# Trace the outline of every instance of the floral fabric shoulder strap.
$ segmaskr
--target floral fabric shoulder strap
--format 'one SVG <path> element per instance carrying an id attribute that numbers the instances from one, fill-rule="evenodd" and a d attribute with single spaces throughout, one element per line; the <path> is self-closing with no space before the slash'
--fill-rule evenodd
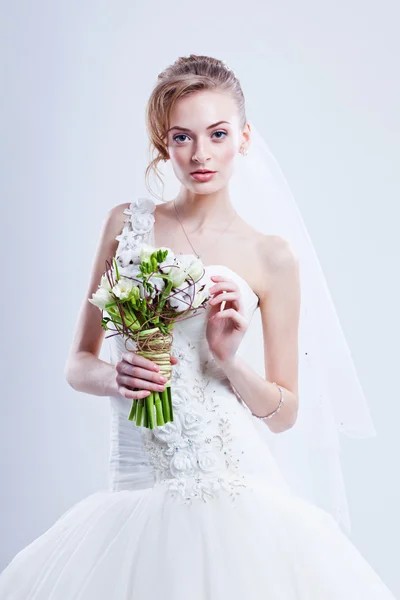
<path id="1" fill-rule="evenodd" d="M 155 202 L 150 198 L 140 197 L 131 202 L 129 208 L 124 209 L 123 213 L 129 216 L 121 233 L 115 238 L 119 243 L 116 253 L 116 257 L 127 251 L 138 250 L 144 243 L 150 243 L 150 236 L 151 236 L 155 220 L 153 213 L 155 209 Z"/>

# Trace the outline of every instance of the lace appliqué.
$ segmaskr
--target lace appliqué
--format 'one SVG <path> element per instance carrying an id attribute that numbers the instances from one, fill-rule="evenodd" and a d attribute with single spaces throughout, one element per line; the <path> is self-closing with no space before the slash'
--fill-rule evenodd
<path id="1" fill-rule="evenodd" d="M 155 209 L 155 202 L 150 198 L 137 198 L 131 202 L 129 207 L 122 212 L 130 217 L 125 222 L 122 232 L 115 238 L 119 243 L 116 255 L 124 251 L 138 249 L 143 244 L 148 242 L 150 233 L 154 225 L 155 219 L 153 213 Z"/>
<path id="2" fill-rule="evenodd" d="M 245 477 L 240 471 L 240 459 L 235 457 L 230 446 L 232 438 L 230 421 L 220 413 L 217 394 L 212 388 L 212 380 L 203 376 L 197 369 L 191 368 L 195 349 L 190 341 L 173 348 L 172 354 L 178 357 L 180 362 L 173 366 L 172 385 L 172 401 L 174 412 L 174 421 L 154 430 L 142 429 L 143 441 L 151 463 L 154 469 L 157 482 L 167 485 L 171 497 L 176 498 L 183 504 L 191 505 L 194 500 L 206 501 L 217 497 L 222 492 L 227 493 L 233 502 L 240 493 L 240 489 L 247 487 L 244 481 Z"/>

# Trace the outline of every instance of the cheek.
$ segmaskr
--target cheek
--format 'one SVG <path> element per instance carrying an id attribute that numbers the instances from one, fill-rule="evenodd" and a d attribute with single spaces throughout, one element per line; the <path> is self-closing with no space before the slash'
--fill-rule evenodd
<path id="1" fill-rule="evenodd" d="M 183 148 L 169 148 L 169 154 L 170 158 L 175 170 L 182 171 L 187 165 L 189 159 L 190 161 L 190 157 L 188 157 L 187 152 L 185 152 Z"/>
<path id="2" fill-rule="evenodd" d="M 236 149 L 232 146 L 228 145 L 224 145 L 221 152 L 220 159 L 224 164 L 229 165 L 234 159 L 236 153 Z"/>
<path id="3" fill-rule="evenodd" d="M 182 152 L 181 148 L 177 149 L 169 149 L 170 163 L 173 171 L 177 179 L 182 183 L 186 180 L 186 173 L 188 169 L 188 161 L 190 161 L 190 156 L 188 160 L 185 152 Z"/>

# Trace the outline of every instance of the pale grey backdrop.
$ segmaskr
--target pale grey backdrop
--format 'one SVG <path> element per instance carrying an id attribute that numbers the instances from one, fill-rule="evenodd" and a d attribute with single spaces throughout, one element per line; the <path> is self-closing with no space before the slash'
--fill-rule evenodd
<path id="1" fill-rule="evenodd" d="M 0 568 L 4 567 L 15 553 L 46 530 L 64 511 L 87 495 L 107 486 L 109 409 L 107 399 L 75 393 L 65 382 L 63 370 L 77 315 L 86 287 L 102 221 L 109 208 L 144 192 L 142 151 L 145 141 L 144 107 L 158 72 L 182 54 L 203 53 L 225 59 L 241 78 L 249 111 L 277 157 L 297 199 L 318 252 L 379 431 L 376 440 L 344 443 L 343 449 L 355 543 L 394 592 L 400 593 L 398 560 L 400 486 L 397 477 L 399 405 L 399 206 L 399 67 L 398 4 L 393 0 L 384 0 L 379 4 L 357 0 L 341 0 L 331 3 L 303 0 L 255 2 L 149 2 L 147 7 L 127 1 L 15 1 L 2 6 L 1 164 L 2 318 L 1 353 L 1 545 Z M 107 341 L 101 358 L 108 359 Z"/>

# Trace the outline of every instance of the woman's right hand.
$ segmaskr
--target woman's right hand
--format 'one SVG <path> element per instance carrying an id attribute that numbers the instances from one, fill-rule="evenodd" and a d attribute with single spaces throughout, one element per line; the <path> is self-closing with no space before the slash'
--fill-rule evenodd
<path id="1" fill-rule="evenodd" d="M 163 391 L 165 388 L 165 383 L 168 378 L 160 376 L 158 365 L 152 361 L 132 351 L 128 351 L 123 354 L 120 361 L 116 364 L 116 369 L 117 373 L 116 378 L 119 394 L 125 398 L 132 399 L 140 399 L 149 395 L 151 391 Z M 172 355 L 170 360 L 171 364 L 176 364 L 179 360 Z"/>

